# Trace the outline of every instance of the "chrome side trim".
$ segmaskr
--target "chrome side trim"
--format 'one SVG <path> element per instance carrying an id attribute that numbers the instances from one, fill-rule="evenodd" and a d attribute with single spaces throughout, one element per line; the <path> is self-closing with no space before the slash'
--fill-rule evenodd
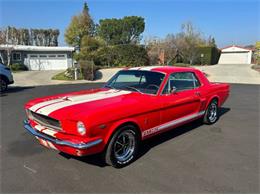
<path id="1" fill-rule="evenodd" d="M 170 127 L 173 127 L 179 124 L 192 119 L 202 116 L 205 114 L 205 111 L 200 111 L 200 112 L 193 114 L 190 115 L 182 118 L 171 121 L 155 127 L 149 129 L 142 132 L 142 137 L 144 137 L 150 135 L 159 131 L 161 131 Z"/>
<path id="2" fill-rule="evenodd" d="M 29 124 L 28 120 L 24 120 L 24 128 L 31 134 L 35 136 L 44 140 L 49 141 L 53 143 L 58 145 L 62 145 L 72 147 L 78 149 L 86 149 L 94 146 L 101 143 L 104 140 L 100 139 L 97 139 L 97 140 L 86 143 L 75 143 L 67 141 L 60 140 L 58 139 L 52 138 L 41 133 L 36 130 Z"/>

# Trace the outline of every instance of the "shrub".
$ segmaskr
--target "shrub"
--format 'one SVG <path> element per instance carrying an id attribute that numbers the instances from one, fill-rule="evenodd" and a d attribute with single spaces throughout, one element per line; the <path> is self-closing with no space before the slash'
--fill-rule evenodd
<path id="1" fill-rule="evenodd" d="M 149 65 L 149 58 L 146 50 L 143 46 L 139 45 L 135 45 L 130 44 L 126 45 L 119 45 L 114 47 L 115 59 L 114 64 L 117 66 L 134 66 L 132 67 L 139 66 L 144 66 Z"/>
<path id="2" fill-rule="evenodd" d="M 128 44 L 126 45 L 119 45 L 103 47 L 99 49 L 95 53 L 93 60 L 96 65 L 107 66 L 115 66 L 119 67 L 130 66 L 142 66 L 149 65 L 149 60 L 148 55 L 146 50 L 143 46 L 139 45 Z"/>
<path id="3" fill-rule="evenodd" d="M 80 60 L 79 62 L 83 78 L 86 80 L 91 80 L 91 81 L 95 80 L 95 74 L 96 72 L 99 68 L 96 66 L 95 65 L 93 61 L 85 60 Z"/>
<path id="4" fill-rule="evenodd" d="M 10 65 L 10 69 L 13 71 L 27 71 L 28 69 L 25 65 L 16 63 L 17 64 L 12 64 Z"/>
<path id="5" fill-rule="evenodd" d="M 220 50 L 219 50 L 215 47 L 199 47 L 198 50 L 199 54 L 198 60 L 197 58 L 196 64 L 200 64 L 205 65 L 205 64 L 210 65 L 217 64 L 220 56 Z M 205 56 L 201 57 L 200 55 L 202 54 Z"/>

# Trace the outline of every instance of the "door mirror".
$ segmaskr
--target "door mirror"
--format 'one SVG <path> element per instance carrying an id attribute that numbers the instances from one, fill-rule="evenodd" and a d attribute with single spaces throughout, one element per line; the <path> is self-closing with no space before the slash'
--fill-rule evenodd
<path id="1" fill-rule="evenodd" d="M 170 93 L 172 94 L 176 94 L 177 92 L 177 88 L 173 86 L 171 89 Z"/>

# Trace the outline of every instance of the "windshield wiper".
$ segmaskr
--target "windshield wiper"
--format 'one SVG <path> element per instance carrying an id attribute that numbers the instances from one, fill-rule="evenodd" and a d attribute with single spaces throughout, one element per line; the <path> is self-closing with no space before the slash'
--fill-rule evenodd
<path id="1" fill-rule="evenodd" d="M 131 89 L 140 93 L 143 93 L 138 89 L 130 86 L 126 86 L 123 88 Z"/>

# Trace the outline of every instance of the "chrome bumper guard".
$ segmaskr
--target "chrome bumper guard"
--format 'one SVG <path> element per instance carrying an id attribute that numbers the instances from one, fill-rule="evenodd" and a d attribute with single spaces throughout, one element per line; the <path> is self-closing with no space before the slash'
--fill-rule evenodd
<path id="1" fill-rule="evenodd" d="M 86 149 L 94 146 L 102 142 L 103 141 L 102 139 L 98 139 L 94 141 L 91 141 L 87 143 L 75 143 L 67 141 L 63 141 L 58 139 L 52 138 L 41 133 L 36 130 L 30 125 L 28 120 L 24 120 L 24 128 L 31 134 L 39 138 L 43 139 L 47 141 L 49 141 L 55 144 L 60 145 L 72 147 L 78 149 Z"/>

